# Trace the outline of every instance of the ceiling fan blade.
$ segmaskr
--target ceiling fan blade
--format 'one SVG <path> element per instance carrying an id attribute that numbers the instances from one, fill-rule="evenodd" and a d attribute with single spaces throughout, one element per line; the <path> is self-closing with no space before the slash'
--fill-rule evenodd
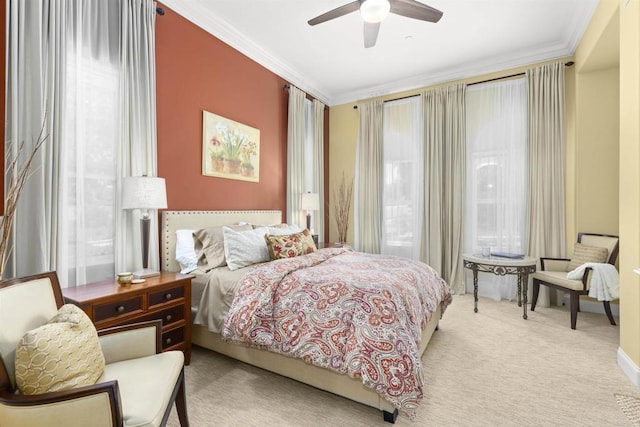
<path id="1" fill-rule="evenodd" d="M 313 26 L 342 16 L 348 14 L 357 10 L 360 8 L 360 1 L 357 0 L 352 2 L 334 9 L 318 16 L 308 21 L 308 24 Z"/>
<path id="2" fill-rule="evenodd" d="M 415 19 L 431 22 L 438 22 L 442 16 L 443 12 L 414 0 L 390 0 L 390 12 L 396 14 Z"/>
<path id="3" fill-rule="evenodd" d="M 377 38 L 380 26 L 380 22 L 374 23 L 364 22 L 364 47 L 367 48 L 373 47 L 376 43 Z"/>

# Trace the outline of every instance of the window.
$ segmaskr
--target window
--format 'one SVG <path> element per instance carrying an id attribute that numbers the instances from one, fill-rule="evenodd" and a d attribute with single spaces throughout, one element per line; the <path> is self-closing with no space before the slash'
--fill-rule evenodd
<path id="1" fill-rule="evenodd" d="M 383 192 L 383 223 L 381 253 L 416 259 L 420 257 L 420 245 L 422 218 L 423 183 L 422 126 L 422 106 L 420 96 L 384 103 L 383 134 L 383 155 L 384 169 Z"/>
<path id="2" fill-rule="evenodd" d="M 65 107 L 63 128 L 64 140 L 64 149 L 60 151 L 61 161 L 60 181 L 66 183 L 59 193 L 65 214 L 60 220 L 62 224 L 59 230 L 62 247 L 58 248 L 59 262 L 64 271 L 58 271 L 62 282 L 70 286 L 112 278 L 115 267 L 114 239 L 115 235 L 116 161 L 119 136 L 120 47 L 118 38 L 107 37 L 96 28 L 92 31 L 85 30 L 79 38 L 68 44 L 66 60 L 63 102 Z M 82 27 L 87 16 L 83 15 L 76 24 Z M 112 10 L 118 10 L 117 4 L 112 4 Z M 117 19 L 110 24 L 119 24 Z"/>
<path id="3" fill-rule="evenodd" d="M 466 97 L 467 143 L 465 227 L 465 252 L 479 253 L 481 247 L 488 246 L 494 251 L 521 253 L 525 252 L 524 243 L 527 185 L 527 103 L 525 79 L 485 84 L 467 88 Z M 493 287 L 487 283 L 480 287 L 481 294 L 492 297 L 512 299 L 515 295 L 515 286 L 509 282 L 513 277 L 499 277 L 492 275 L 484 275 L 480 280 L 493 283 Z"/>

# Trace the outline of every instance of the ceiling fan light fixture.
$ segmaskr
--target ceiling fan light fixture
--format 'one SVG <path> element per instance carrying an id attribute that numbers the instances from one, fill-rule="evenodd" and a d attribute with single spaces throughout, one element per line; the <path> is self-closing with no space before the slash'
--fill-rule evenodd
<path id="1" fill-rule="evenodd" d="M 361 3 L 360 9 L 361 15 L 364 21 L 370 23 L 376 23 L 380 22 L 386 18 L 389 13 L 390 9 L 390 2 L 387 0 L 366 0 Z"/>

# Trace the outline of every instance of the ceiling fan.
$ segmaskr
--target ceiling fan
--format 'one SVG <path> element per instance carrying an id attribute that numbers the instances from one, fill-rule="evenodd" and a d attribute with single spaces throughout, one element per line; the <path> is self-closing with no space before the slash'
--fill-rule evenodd
<path id="1" fill-rule="evenodd" d="M 308 21 L 308 25 L 315 25 L 346 15 L 359 9 L 364 21 L 364 44 L 365 48 L 373 47 L 376 42 L 381 21 L 390 13 L 392 13 L 411 18 L 431 22 L 438 22 L 442 16 L 443 12 L 414 0 L 356 0 L 320 15 Z"/>

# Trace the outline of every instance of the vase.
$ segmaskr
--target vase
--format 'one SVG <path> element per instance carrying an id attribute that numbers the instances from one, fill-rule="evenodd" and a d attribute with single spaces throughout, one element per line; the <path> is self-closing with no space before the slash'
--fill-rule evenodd
<path id="1" fill-rule="evenodd" d="M 225 173 L 236 174 L 240 174 L 241 160 L 239 159 L 224 159 L 223 162 L 223 170 Z"/>
<path id="2" fill-rule="evenodd" d="M 219 158 L 213 158 L 212 161 L 212 168 L 214 172 L 222 172 L 223 170 L 223 159 Z"/>
<path id="3" fill-rule="evenodd" d="M 241 171 L 241 175 L 247 177 L 252 177 L 254 174 L 254 168 L 252 167 L 242 166 Z"/>

